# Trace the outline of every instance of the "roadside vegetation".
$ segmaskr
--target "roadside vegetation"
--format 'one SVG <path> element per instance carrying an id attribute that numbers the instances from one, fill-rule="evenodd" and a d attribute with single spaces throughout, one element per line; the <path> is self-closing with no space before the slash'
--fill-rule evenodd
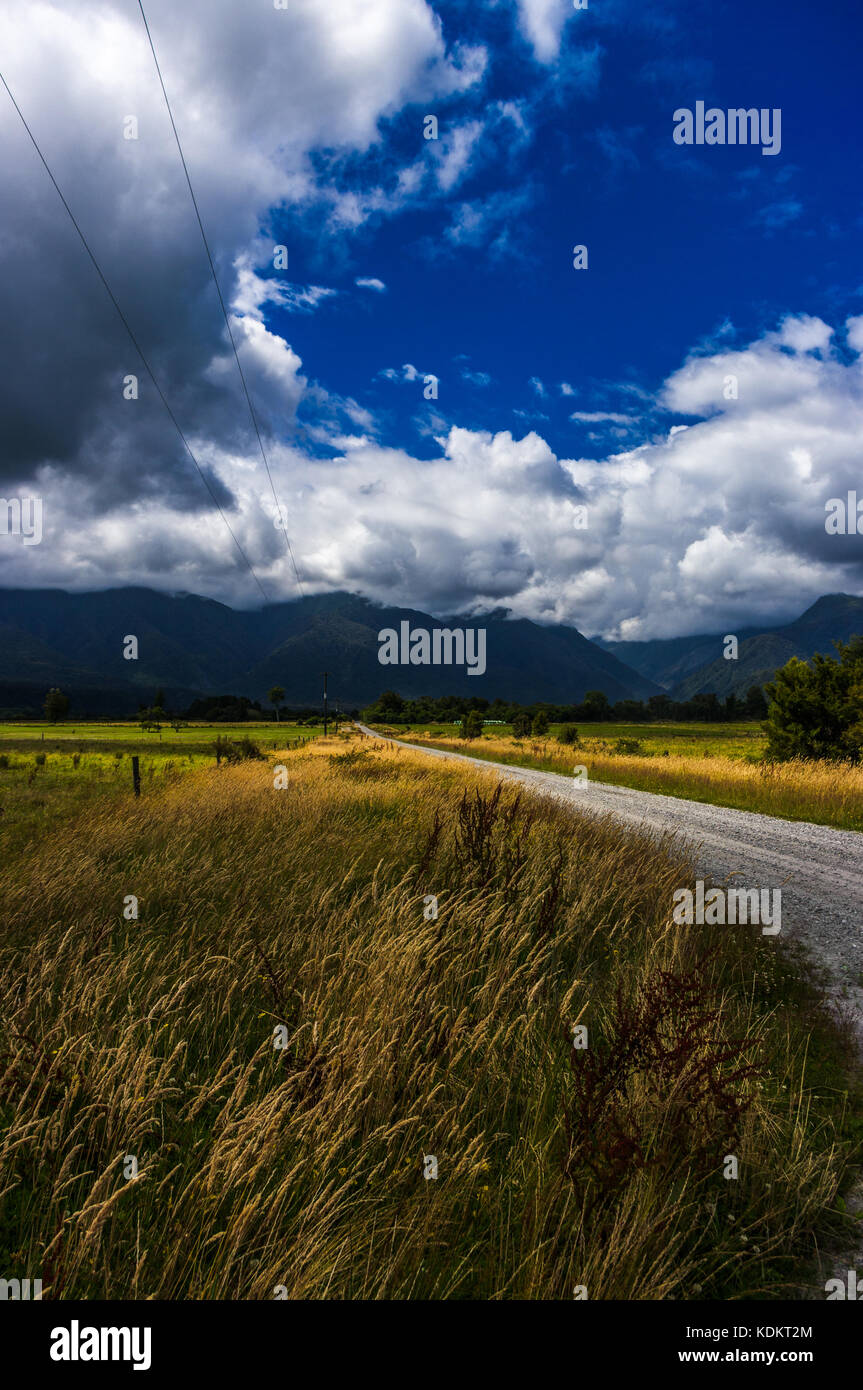
<path id="1" fill-rule="evenodd" d="M 816 1246 L 849 1237 L 841 1193 L 863 1138 L 846 1037 L 823 1011 L 801 961 L 750 929 L 673 926 L 671 895 L 694 875 L 675 847 L 499 785 L 491 773 L 342 735 L 264 758 L 204 767 L 154 785 L 120 817 L 109 794 L 5 860 L 0 915 L 0 1266 L 8 1277 L 42 1277 L 44 1298 L 402 1298 L 613 1299 L 777 1298 L 824 1279 L 812 1262 Z M 275 763 L 289 767 L 287 787 L 274 787 Z M 739 1160 L 738 1178 L 726 1179 L 728 1154 Z"/>
<path id="2" fill-rule="evenodd" d="M 503 764 L 538 768 L 572 776 L 576 768 L 585 767 L 590 780 L 798 820 L 863 831 L 863 765 L 829 759 L 795 758 L 779 761 L 765 757 L 766 737 L 754 726 L 746 731 L 732 725 L 728 730 L 708 725 L 700 736 L 690 725 L 673 726 L 551 725 L 546 732 L 517 737 L 510 729 L 475 730 L 471 738 L 463 739 L 458 728 L 437 726 L 408 730 L 394 726 L 378 726 L 379 730 L 407 740 Z"/>

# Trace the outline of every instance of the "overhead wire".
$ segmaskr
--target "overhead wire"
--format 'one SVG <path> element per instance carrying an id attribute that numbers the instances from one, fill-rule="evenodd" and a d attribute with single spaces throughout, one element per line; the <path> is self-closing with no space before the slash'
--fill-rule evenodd
<path id="1" fill-rule="evenodd" d="M 161 401 L 232 539 L 251 574 L 265 602 L 269 602 L 269 598 L 252 564 L 229 522 L 207 477 L 202 469 L 170 404 L 166 397 L 142 348 L 128 320 L 110 286 L 88 241 L 53 173 L 1 70 L 0 79 L 48 176 L 64 207 L 98 276 L 116 311 Z"/>
<path id="2" fill-rule="evenodd" d="M 186 180 L 223 316 L 257 440 L 283 533 L 299 591 L 304 594 L 303 586 L 288 532 L 285 512 L 277 495 L 257 416 L 240 359 L 236 342 L 219 282 L 214 262 L 184 153 L 142 0 L 138 0 L 140 11 Z"/>

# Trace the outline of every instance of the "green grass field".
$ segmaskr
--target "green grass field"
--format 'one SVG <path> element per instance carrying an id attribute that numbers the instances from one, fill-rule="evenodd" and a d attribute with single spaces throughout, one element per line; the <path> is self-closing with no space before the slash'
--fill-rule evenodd
<path id="1" fill-rule="evenodd" d="M 643 742 L 647 754 L 662 755 L 666 749 L 671 754 L 682 756 L 722 756 L 742 758 L 760 756 L 766 746 L 766 738 L 758 721 L 738 723 L 579 723 L 577 727 L 582 740 L 599 740 L 612 743 L 619 739 L 636 739 Z M 393 726 L 433 736 L 437 733 L 446 738 L 459 737 L 459 724 L 430 723 L 410 726 Z M 485 738 L 509 737 L 513 731 L 508 724 L 487 724 L 484 728 Z M 564 724 L 550 724 L 548 739 L 555 739 Z"/>
<path id="2" fill-rule="evenodd" d="M 323 732 L 321 726 L 299 726 L 289 723 L 189 724 L 176 731 L 166 724 L 159 733 L 142 731 L 139 723 L 0 723 L 0 851 L 9 852 L 106 796 L 115 798 L 118 805 L 133 798 L 131 757 L 139 756 L 142 795 L 185 773 L 215 763 L 215 739 L 250 738 L 265 755 L 279 749 L 300 747 Z"/>
<path id="3" fill-rule="evenodd" d="M 263 746 L 275 746 L 287 737 L 312 736 L 322 731 L 322 725 L 308 727 L 287 721 L 246 722 L 239 724 L 194 722 L 185 723 L 176 731 L 167 723 L 162 723 L 161 734 L 143 731 L 138 720 L 119 722 L 86 721 L 77 723 L 69 720 L 62 722 L 0 722 L 0 744 L 18 741 L 29 744 L 35 742 L 62 745 L 85 742 L 135 745 L 135 751 L 145 751 L 160 744 L 180 746 L 211 744 L 219 734 L 232 738 L 248 735 Z"/>

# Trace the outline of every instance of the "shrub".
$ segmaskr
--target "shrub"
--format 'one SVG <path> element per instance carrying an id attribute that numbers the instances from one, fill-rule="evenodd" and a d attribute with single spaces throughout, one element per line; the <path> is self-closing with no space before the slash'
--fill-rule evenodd
<path id="1" fill-rule="evenodd" d="M 711 988 L 707 955 L 686 973 L 657 969 L 643 982 L 634 999 L 626 1000 L 619 985 L 605 1045 L 570 1053 L 573 1098 L 564 1118 L 569 1148 L 565 1169 L 576 1186 L 583 1189 L 586 1176 L 594 1190 L 609 1195 L 630 1179 L 632 1171 L 650 1166 L 666 1175 L 686 1165 L 694 1177 L 718 1167 L 723 1154 L 737 1147 L 742 1119 L 752 1102 L 753 1084 L 765 1073 L 755 1060 L 758 1040 L 722 1036 L 722 1009 Z"/>
<path id="2" fill-rule="evenodd" d="M 580 737 L 578 729 L 573 725 L 565 725 L 559 732 L 557 736 L 557 741 L 563 745 L 576 745 L 580 744 Z"/>
<path id="3" fill-rule="evenodd" d="M 622 737 L 615 740 L 613 747 L 614 753 L 636 755 L 644 753 L 642 740 Z"/>
<path id="4" fill-rule="evenodd" d="M 262 759 L 263 755 L 258 747 L 248 736 L 232 741 L 220 735 L 216 739 L 214 747 L 218 758 L 224 758 L 229 764 L 235 764 L 245 760 Z"/>
<path id="5" fill-rule="evenodd" d="M 514 738 L 519 739 L 526 737 L 531 733 L 531 719 L 530 714 L 526 711 L 518 711 L 514 716 L 512 720 L 512 733 Z"/>

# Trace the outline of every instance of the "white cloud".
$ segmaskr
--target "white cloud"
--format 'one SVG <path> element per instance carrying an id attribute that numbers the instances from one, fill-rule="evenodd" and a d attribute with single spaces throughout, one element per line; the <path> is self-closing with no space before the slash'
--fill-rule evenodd
<path id="1" fill-rule="evenodd" d="M 434 422 L 443 435 L 440 454 L 428 460 L 371 441 L 371 420 L 354 402 L 355 429 L 332 428 L 326 438 L 343 453 L 338 459 L 312 459 L 295 447 L 274 446 L 270 459 L 305 582 L 312 589 L 346 588 L 440 612 L 504 603 L 523 616 L 574 623 L 584 631 L 639 638 L 788 618 L 826 591 L 863 592 L 859 551 L 824 532 L 825 500 L 860 486 L 859 440 L 863 431 L 863 375 L 859 358 L 848 364 L 825 351 L 829 331 L 794 319 L 747 347 L 725 354 L 752 387 L 735 401 L 712 403 L 710 417 L 636 448 L 600 459 L 559 459 L 542 435 L 470 430 Z M 44 476 L 46 542 L 28 550 L 28 582 L 68 583 L 71 569 L 79 586 L 112 581 L 152 583 L 157 560 L 171 583 L 250 603 L 249 580 L 232 563 L 217 522 L 167 509 L 159 500 L 134 512 L 123 506 L 109 519 L 93 521 L 82 498 L 65 481 Z M 293 592 L 292 579 L 269 516 L 273 506 L 257 470 L 223 450 L 210 453 L 217 473 L 236 490 L 235 529 L 271 592 L 285 598 Z M 248 317 L 240 321 L 250 338 L 242 350 L 256 355 L 280 391 L 292 386 L 300 364 L 261 324 Z M 576 529 L 574 507 L 588 504 L 589 529 Z M 409 363 L 394 375 L 415 381 L 420 372 Z M 133 533 L 150 537 L 142 547 L 126 544 Z M 806 357 L 811 377 L 800 378 L 800 355 Z M 709 370 L 725 370 L 721 353 Z"/>
<path id="2" fill-rule="evenodd" d="M 522 32 L 531 44 L 537 60 L 546 64 L 553 62 L 558 56 L 563 28 L 573 11 L 571 0 L 518 0 L 519 22 Z"/>
<path id="3" fill-rule="evenodd" d="M 357 287 L 371 290 L 380 293 L 384 293 L 387 287 L 385 283 L 379 279 L 374 277 L 356 277 L 355 282 Z"/>
<path id="4" fill-rule="evenodd" d="M 262 321 L 268 303 L 303 315 L 320 309 L 337 291 L 273 274 L 273 250 L 282 208 L 291 209 L 290 224 L 313 213 L 341 231 L 403 208 L 411 194 L 394 169 L 385 188 L 350 189 L 341 176 L 346 161 L 383 146 L 387 125 L 406 106 L 416 109 L 466 90 L 481 79 L 487 57 L 480 45 L 447 47 L 441 22 L 427 0 L 296 0 L 285 10 L 223 0 L 149 0 L 148 17 L 225 299 L 238 315 Z M 6 76 L 159 379 L 190 433 L 209 429 L 224 442 L 237 434 L 236 389 L 213 396 L 227 339 L 140 14 L 124 0 L 7 0 L 0 9 L 0 49 Z M 53 467 L 102 476 L 96 506 L 125 488 L 128 502 L 159 485 L 201 490 L 169 428 L 147 416 L 145 443 L 140 419 L 106 424 L 105 383 L 123 367 L 132 349 L 105 307 L 104 294 L 5 92 L 0 103 L 0 141 L 3 151 L 4 236 L 0 241 L 0 275 L 21 308 L 7 301 L 8 317 L 16 323 L 16 367 L 0 379 L 0 412 L 41 422 L 15 465 L 33 471 L 49 456 Z M 250 388 L 266 390 L 274 355 L 250 352 Z M 48 404 L 34 361 L 55 371 L 59 385 Z M 138 139 L 123 139 L 128 115 L 138 120 Z M 130 464 L 146 444 L 151 470 Z"/>
<path id="5" fill-rule="evenodd" d="M 412 383 L 423 379 L 429 374 L 421 371 L 410 363 L 406 363 L 400 368 L 387 368 L 380 371 L 378 375 L 390 381 Z"/>
<path id="6" fill-rule="evenodd" d="M 860 486 L 863 379 L 859 357 L 848 364 L 823 320 L 801 313 L 746 347 L 723 341 L 687 358 L 662 386 L 660 405 L 695 422 L 601 459 L 562 459 L 535 430 L 517 439 L 489 412 L 489 430 L 467 430 L 429 411 L 423 417 L 441 446 L 430 460 L 378 444 L 370 411 L 309 381 L 297 351 L 264 321 L 268 304 L 309 312 L 330 300 L 333 290 L 272 275 L 275 209 L 321 207 L 348 229 L 427 193 L 432 176 L 412 166 L 392 173 L 392 187 L 347 192 L 328 181 L 330 165 L 310 157 L 318 150 L 361 155 L 377 143 L 383 121 L 477 83 L 486 57 L 478 47 L 447 51 L 442 25 L 424 0 L 293 0 L 287 12 L 225 0 L 150 0 L 148 13 L 253 397 L 269 422 L 291 421 L 303 400 L 316 407 L 307 444 L 267 443 L 303 575 L 311 588 L 348 588 L 444 611 L 503 601 L 523 615 L 574 622 L 585 630 L 647 637 L 788 613 L 827 591 L 863 589 L 858 547 L 824 533 L 824 502 Z M 6 75 L 134 324 L 142 325 L 158 377 L 170 383 L 201 463 L 223 484 L 231 522 L 275 598 L 293 595 L 293 579 L 272 520 L 272 499 L 243 416 L 236 374 L 139 17 L 120 0 L 8 0 L 0 12 L 0 42 Z M 239 602 L 256 599 L 230 539 L 162 419 L 106 412 L 106 384 L 126 370 L 128 350 L 11 106 L 0 101 L 5 226 L 0 265 L 7 293 L 20 292 L 21 314 L 10 316 L 17 338 L 0 386 L 17 405 L 30 388 L 29 420 L 57 410 L 68 460 L 47 453 L 20 463 L 23 489 L 45 497 L 43 545 L 3 551 L 0 581 L 61 587 L 164 582 Z M 444 237 L 451 247 L 482 247 L 499 256 L 518 245 L 519 217 L 535 195 L 524 185 L 457 204 Z M 541 62 L 554 61 L 570 4 L 520 0 L 521 23 Z M 437 175 L 452 189 L 475 164 L 482 141 L 469 125 L 443 149 Z M 54 349 L 56 407 L 31 364 Z M 630 424 L 630 417 L 600 411 L 579 413 L 584 423 Z M 863 353 L 863 316 L 845 325 L 848 348 Z M 383 377 L 416 384 L 427 374 L 408 362 Z M 123 117 L 138 115 L 139 140 L 122 140 Z M 572 509 L 587 501 L 590 527 L 576 531 Z M 383 282 L 357 276 L 357 286 L 381 294 Z M 632 409 L 656 405 L 631 386 Z M 317 457 L 321 443 L 341 451 L 336 459 Z M 517 131 L 512 111 L 497 116 Z"/>
<path id="7" fill-rule="evenodd" d="M 439 188 L 444 192 L 451 192 L 467 174 L 484 129 L 483 122 L 479 120 L 472 120 L 455 126 L 445 132 L 439 141 L 431 142 L 429 147 L 436 161 L 436 177 Z"/>
<path id="8" fill-rule="evenodd" d="M 571 414 L 569 418 L 573 421 L 585 423 L 591 423 L 610 422 L 620 424 L 630 424 L 634 423 L 633 417 L 614 412 L 590 412 L 578 411 Z"/>
<path id="9" fill-rule="evenodd" d="M 517 254 L 519 243 L 519 218 L 536 196 L 530 185 L 516 189 L 500 191 L 483 198 L 461 203 L 456 209 L 445 233 L 446 239 L 454 246 L 487 247 L 494 256 Z"/>

